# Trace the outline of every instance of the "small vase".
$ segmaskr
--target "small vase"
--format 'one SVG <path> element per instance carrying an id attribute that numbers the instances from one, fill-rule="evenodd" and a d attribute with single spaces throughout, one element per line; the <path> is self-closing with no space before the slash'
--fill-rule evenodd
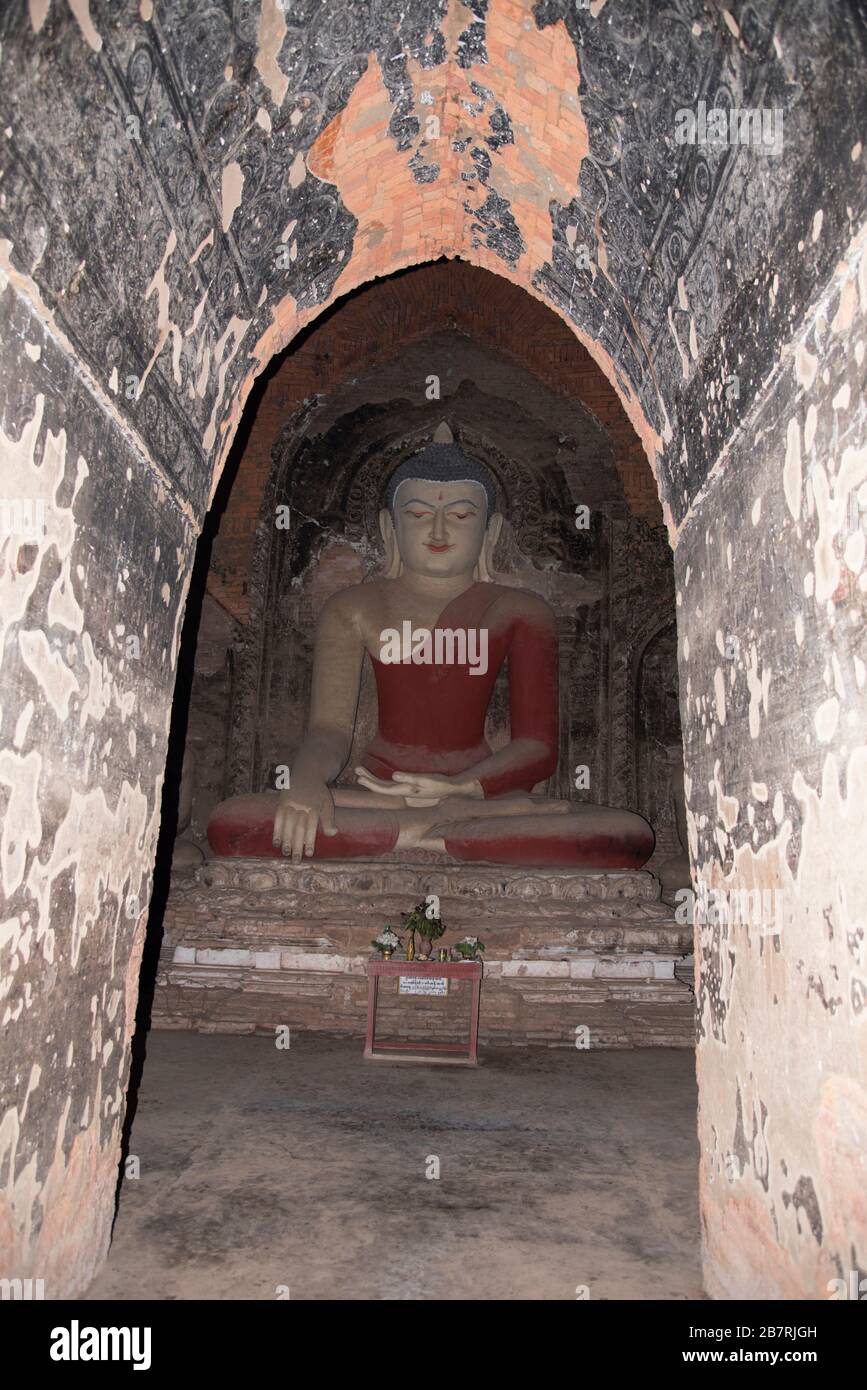
<path id="1" fill-rule="evenodd" d="M 414 933 L 410 935 L 407 945 L 405 956 L 407 962 L 412 962 L 415 958 L 416 954 L 415 939 Z"/>
<path id="2" fill-rule="evenodd" d="M 418 949 L 418 955 L 419 959 L 426 960 L 430 958 L 432 947 L 432 939 L 425 937 L 423 937 Z"/>
<path id="3" fill-rule="evenodd" d="M 392 957 L 394 949 L 393 947 L 382 947 L 382 955 L 385 960 L 388 960 Z"/>

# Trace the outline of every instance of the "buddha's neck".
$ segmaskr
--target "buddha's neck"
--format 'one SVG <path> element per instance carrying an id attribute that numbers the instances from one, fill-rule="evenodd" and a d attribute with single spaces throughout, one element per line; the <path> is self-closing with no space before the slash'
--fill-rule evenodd
<path id="1" fill-rule="evenodd" d="M 397 582 L 408 594 L 421 599 L 437 598 L 445 601 L 458 597 L 469 589 L 475 582 L 473 571 L 467 571 L 455 576 L 432 576 L 404 569 Z"/>

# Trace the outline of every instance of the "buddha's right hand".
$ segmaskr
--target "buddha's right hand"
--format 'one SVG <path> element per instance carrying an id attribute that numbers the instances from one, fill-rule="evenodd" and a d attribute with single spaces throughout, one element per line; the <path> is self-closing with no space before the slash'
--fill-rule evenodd
<path id="1" fill-rule="evenodd" d="M 274 822 L 273 843 L 296 863 L 313 854 L 317 830 L 320 826 L 325 835 L 332 836 L 337 834 L 332 793 L 324 782 L 297 785 L 280 796 Z"/>

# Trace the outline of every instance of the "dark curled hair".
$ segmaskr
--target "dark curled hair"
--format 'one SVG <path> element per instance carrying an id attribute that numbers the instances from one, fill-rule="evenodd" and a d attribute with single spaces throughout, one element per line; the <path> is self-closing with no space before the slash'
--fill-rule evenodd
<path id="1" fill-rule="evenodd" d="M 402 482 L 411 479 L 434 482 L 472 481 L 481 486 L 487 496 L 487 519 L 497 510 L 496 482 L 493 475 L 486 465 L 470 458 L 456 444 L 431 443 L 418 453 L 404 461 L 391 476 L 386 487 L 385 506 L 393 514 L 396 491 Z"/>

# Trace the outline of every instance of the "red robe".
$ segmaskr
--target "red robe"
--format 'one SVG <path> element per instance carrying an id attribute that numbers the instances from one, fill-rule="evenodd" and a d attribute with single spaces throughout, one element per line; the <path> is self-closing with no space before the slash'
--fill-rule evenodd
<path id="1" fill-rule="evenodd" d="M 431 773 L 453 776 L 469 770 L 492 755 L 485 737 L 485 721 L 496 678 L 508 659 L 511 739 L 533 739 L 545 748 L 508 772 L 480 778 L 486 799 L 517 791 L 529 791 L 556 770 L 558 750 L 558 648 L 553 614 L 534 624 L 523 618 L 494 617 L 493 625 L 488 626 L 488 611 L 505 591 L 504 587 L 478 582 L 452 602 L 441 612 L 434 629 L 487 629 L 487 672 L 473 675 L 469 664 L 385 663 L 371 656 L 378 692 L 378 732 L 362 758 L 365 766 L 381 779 L 390 779 L 394 771 Z"/>

